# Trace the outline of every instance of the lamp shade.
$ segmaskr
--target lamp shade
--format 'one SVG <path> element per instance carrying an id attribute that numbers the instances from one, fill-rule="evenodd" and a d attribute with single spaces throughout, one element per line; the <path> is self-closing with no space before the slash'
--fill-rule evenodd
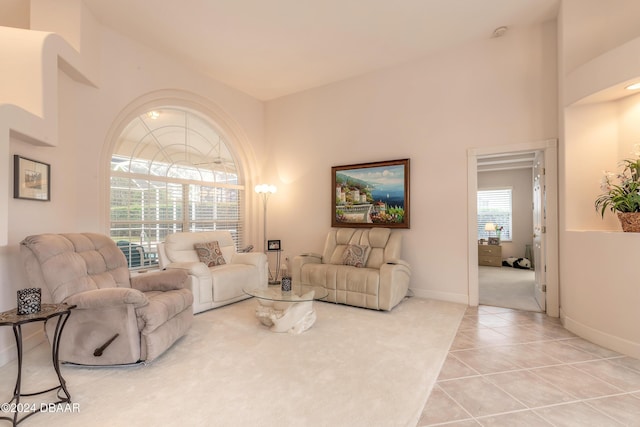
<path id="1" fill-rule="evenodd" d="M 276 192 L 277 190 L 276 186 L 267 184 L 259 184 L 254 187 L 256 193 L 261 194 L 272 194 Z"/>
<path id="2" fill-rule="evenodd" d="M 495 231 L 495 227 L 496 228 L 494 223 L 486 223 L 484 229 L 486 231 Z"/>

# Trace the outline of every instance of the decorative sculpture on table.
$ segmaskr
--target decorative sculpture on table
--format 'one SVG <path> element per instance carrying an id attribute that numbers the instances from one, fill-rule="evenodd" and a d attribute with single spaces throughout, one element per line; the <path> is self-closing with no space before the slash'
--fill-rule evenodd
<path id="1" fill-rule="evenodd" d="M 256 315 L 263 324 L 270 327 L 271 331 L 276 332 L 288 332 L 294 334 L 299 334 L 310 328 L 315 322 L 316 318 L 316 314 L 313 308 L 313 300 L 314 292 L 313 290 L 299 297 L 292 295 L 292 302 L 273 301 L 261 298 L 257 299 L 259 304 L 256 310 Z"/>

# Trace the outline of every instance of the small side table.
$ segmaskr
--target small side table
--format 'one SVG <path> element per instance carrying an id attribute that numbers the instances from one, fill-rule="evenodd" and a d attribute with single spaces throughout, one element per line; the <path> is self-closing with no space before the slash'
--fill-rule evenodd
<path id="1" fill-rule="evenodd" d="M 11 421 L 13 426 L 15 426 L 29 417 L 40 411 L 41 408 L 36 408 L 20 419 L 18 417 L 21 397 L 34 396 L 57 390 L 58 401 L 51 403 L 55 404 L 71 402 L 71 398 L 66 386 L 65 381 L 60 371 L 59 362 L 59 352 L 60 338 L 65 325 L 72 309 L 76 307 L 75 305 L 59 304 L 42 304 L 40 312 L 24 315 L 17 314 L 17 309 L 15 309 L 0 313 L 0 326 L 12 326 L 16 342 L 18 361 L 18 369 L 16 382 L 12 399 L 2 407 L 9 405 L 9 408 L 15 411 L 13 417 L 1 416 L 0 420 L 6 420 Z M 21 393 L 22 362 L 23 356 L 21 324 L 41 321 L 45 322 L 56 317 L 58 318 L 55 330 L 52 346 L 52 363 L 57 375 L 59 384 L 53 387 L 39 392 L 29 393 Z"/>

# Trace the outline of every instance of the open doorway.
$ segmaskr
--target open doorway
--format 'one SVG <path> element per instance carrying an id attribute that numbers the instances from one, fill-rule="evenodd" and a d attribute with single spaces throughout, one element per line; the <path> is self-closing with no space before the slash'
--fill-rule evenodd
<path id="1" fill-rule="evenodd" d="M 468 196 L 469 304 L 474 307 L 480 303 L 480 279 L 479 250 L 478 240 L 479 229 L 485 226 L 479 223 L 477 201 L 481 169 L 492 169 L 513 170 L 521 168 L 526 170 L 529 194 L 535 190 L 535 174 L 536 154 L 543 156 L 543 166 L 541 170 L 546 181 L 542 186 L 543 205 L 539 207 L 539 211 L 544 217 L 544 224 L 535 224 L 533 218 L 528 222 L 526 234 L 531 246 L 528 252 L 525 243 L 512 245 L 517 252 L 510 253 L 506 250 L 504 258 L 500 253 L 500 263 L 511 255 L 524 258 L 520 252 L 525 253 L 535 269 L 534 278 L 538 284 L 534 291 L 535 295 L 538 299 L 537 307 L 546 306 L 547 315 L 559 317 L 558 278 L 558 263 L 557 238 L 558 234 L 557 201 L 557 140 L 542 141 L 490 148 L 472 149 L 468 150 Z M 533 195 L 528 199 L 527 208 L 528 215 L 533 216 Z M 538 227 L 540 234 L 535 238 L 534 228 Z M 504 270 L 517 275 L 516 271 Z M 538 276 L 539 272 L 545 273 L 542 277 Z"/>
<path id="2" fill-rule="evenodd" d="M 477 157 L 478 240 L 478 268 L 479 304 L 532 311 L 544 311 L 544 300 L 540 302 L 535 299 L 536 280 L 533 245 L 534 211 L 534 196 L 540 197 L 539 193 L 534 191 L 534 165 L 540 151 L 514 153 L 497 153 Z"/>

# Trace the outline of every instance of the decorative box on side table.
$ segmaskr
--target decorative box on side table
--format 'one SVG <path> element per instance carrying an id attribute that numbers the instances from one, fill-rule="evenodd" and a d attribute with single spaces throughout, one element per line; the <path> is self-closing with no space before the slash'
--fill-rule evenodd
<path id="1" fill-rule="evenodd" d="M 478 261 L 479 265 L 486 266 L 491 266 L 500 267 L 502 264 L 502 253 L 500 245 L 478 245 Z"/>

